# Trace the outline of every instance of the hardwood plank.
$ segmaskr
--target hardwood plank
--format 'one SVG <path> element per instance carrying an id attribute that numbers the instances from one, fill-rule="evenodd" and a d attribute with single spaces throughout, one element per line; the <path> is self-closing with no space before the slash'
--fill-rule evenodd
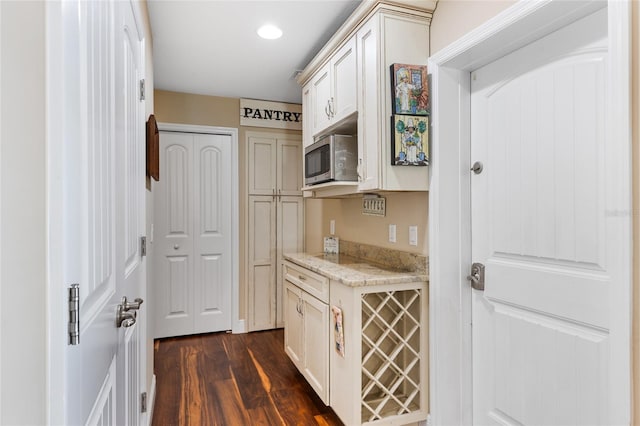
<path id="1" fill-rule="evenodd" d="M 207 423 L 201 424 L 226 426 L 229 425 L 251 425 L 247 410 L 243 403 L 235 382 L 232 378 L 231 380 L 227 380 L 212 382 L 208 388 L 210 392 L 213 409 L 213 417 L 209 419 Z"/>
<path id="2" fill-rule="evenodd" d="M 153 419 L 154 426 L 177 425 L 222 425 L 227 426 L 244 425 L 309 425 L 338 426 L 342 424 L 330 407 L 325 406 L 289 359 L 284 350 L 282 329 L 238 335 L 217 333 L 157 340 L 154 344 L 155 370 L 157 381 L 156 401 Z"/>
<path id="3" fill-rule="evenodd" d="M 263 386 L 262 381 L 248 352 L 245 340 L 246 335 L 239 335 L 238 338 L 225 339 L 225 346 L 227 350 L 227 356 L 230 361 L 231 373 L 237 385 L 245 407 L 251 409 L 269 404 L 270 402 L 266 391 Z"/>

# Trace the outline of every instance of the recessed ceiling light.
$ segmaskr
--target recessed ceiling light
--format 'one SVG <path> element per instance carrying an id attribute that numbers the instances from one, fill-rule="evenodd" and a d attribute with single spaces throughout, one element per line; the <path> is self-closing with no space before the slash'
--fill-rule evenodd
<path id="1" fill-rule="evenodd" d="M 277 27 L 273 25 L 268 24 L 264 25 L 257 30 L 257 34 L 261 37 L 265 39 L 278 39 L 283 35 L 282 30 Z"/>

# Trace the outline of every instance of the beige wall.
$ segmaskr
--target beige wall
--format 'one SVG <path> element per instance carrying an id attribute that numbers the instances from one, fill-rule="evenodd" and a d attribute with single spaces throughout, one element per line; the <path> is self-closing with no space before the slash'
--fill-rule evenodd
<path id="1" fill-rule="evenodd" d="M 634 326 L 633 335 L 633 403 L 634 413 L 640 413 L 640 295 L 640 283 L 640 109 L 640 4 L 638 0 L 632 0 L 633 20 L 632 24 L 633 34 L 632 59 L 633 66 L 632 75 L 632 101 L 633 135 L 632 139 L 633 149 L 633 225 L 634 229 L 633 242 L 634 258 L 633 281 L 633 322 Z M 474 1 L 440 0 L 434 14 L 431 29 L 431 40 L 432 54 L 438 51 L 469 31 L 486 21 L 513 3 L 509 1 L 491 1 L 478 0 Z M 640 416 L 634 415 L 633 424 L 640 425 Z"/>
<path id="2" fill-rule="evenodd" d="M 239 236 L 240 240 L 239 271 L 239 295 L 240 305 L 239 309 L 240 319 L 245 318 L 247 306 L 246 285 L 246 251 L 247 239 L 246 228 L 247 206 L 247 171 L 246 164 L 247 154 L 246 131 L 254 131 L 280 133 L 288 133 L 301 135 L 301 131 L 296 131 L 240 126 L 240 100 L 236 98 L 219 97 L 155 90 L 155 115 L 158 122 L 226 127 L 239 129 L 238 145 L 239 195 Z"/>
<path id="3" fill-rule="evenodd" d="M 0 425 L 40 425 L 46 423 L 47 401 L 47 362 L 48 358 L 47 335 L 48 302 L 47 245 L 47 168 L 46 97 L 45 4 L 41 2 L 20 2 L 0 1 L 0 251 Z"/>
<path id="4" fill-rule="evenodd" d="M 439 0 L 433 15 L 430 31 L 430 36 L 431 56 L 440 50 L 510 6 L 515 3 L 515 0 Z"/>
<path id="5" fill-rule="evenodd" d="M 322 237 L 330 235 L 330 220 L 335 220 L 336 235 L 340 239 L 416 253 L 428 254 L 428 192 L 415 192 L 401 193 L 381 193 L 386 200 L 386 217 L 371 216 L 362 214 L 362 197 L 341 199 L 313 200 L 306 202 L 309 210 L 310 202 L 314 203 L 315 214 L 314 221 L 308 221 L 306 240 L 306 249 L 310 252 L 322 251 Z M 418 226 L 418 246 L 409 246 L 409 233 L 408 228 L 411 224 Z M 390 224 L 396 224 L 396 243 L 389 243 L 388 238 L 388 229 Z"/>

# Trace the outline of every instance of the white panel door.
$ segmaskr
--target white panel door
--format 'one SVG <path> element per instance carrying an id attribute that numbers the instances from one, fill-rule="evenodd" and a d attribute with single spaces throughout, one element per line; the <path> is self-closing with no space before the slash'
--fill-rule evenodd
<path id="1" fill-rule="evenodd" d="M 143 30 L 134 15 L 131 2 L 119 2 L 116 7 L 121 13 L 116 14 L 117 26 L 115 57 L 116 71 L 116 159 L 116 266 L 116 275 L 119 289 L 117 297 L 125 297 L 132 302 L 143 293 L 146 279 L 146 262 L 141 251 L 141 237 L 145 235 L 146 199 L 145 170 L 145 103 L 140 98 L 140 80 L 144 78 L 143 59 Z M 119 327 L 117 370 L 117 381 L 124 386 L 118 388 L 117 399 L 118 408 L 116 419 L 118 425 L 136 426 L 142 424 L 140 401 L 141 388 L 146 372 L 142 365 L 141 353 L 147 336 L 142 316 L 146 316 L 147 306 L 143 304 L 137 312 L 137 321 L 132 327 Z M 117 96 L 118 92 L 126 94 L 122 97 Z"/>
<path id="2" fill-rule="evenodd" d="M 68 1 L 51 7 L 48 11 L 51 25 L 62 30 L 49 46 L 54 51 L 60 49 L 65 53 L 61 61 L 51 60 L 50 76 L 59 76 L 65 90 L 61 97 L 49 100 L 49 115 L 60 118 L 51 140 L 62 139 L 64 148 L 59 157 L 52 154 L 50 167 L 61 171 L 59 184 L 62 192 L 62 223 L 51 225 L 60 227 L 62 257 L 64 284 L 78 283 L 80 298 L 80 333 L 78 345 L 65 346 L 63 364 L 55 367 L 63 370 L 64 383 L 58 383 L 64 407 L 52 407 L 52 421 L 70 425 L 138 425 L 142 421 L 138 403 L 140 396 L 140 372 L 146 370 L 140 355 L 140 339 L 144 339 L 144 331 L 135 325 L 125 329 L 116 327 L 116 308 L 125 294 L 131 301 L 141 294 L 147 267 L 140 254 L 140 238 L 144 229 L 144 103 L 139 98 L 139 82 L 143 75 L 143 31 L 135 19 L 131 2 L 100 2 Z"/>
<path id="3" fill-rule="evenodd" d="M 156 187 L 155 209 L 157 241 L 155 265 L 158 272 L 155 293 L 155 337 L 162 337 L 219 331 L 231 329 L 232 245 L 231 232 L 232 195 L 228 186 L 232 179 L 231 161 L 236 161 L 232 158 L 231 136 L 225 135 L 164 132 L 160 132 L 160 168 L 163 174 Z"/>
<path id="4" fill-rule="evenodd" d="M 612 313 L 608 298 L 613 285 L 608 268 L 616 254 L 616 244 L 608 225 L 607 196 L 617 189 L 611 183 L 606 165 L 607 89 L 607 12 L 606 8 L 471 73 L 472 162 L 481 161 L 485 169 L 479 174 L 472 174 L 472 260 L 486 265 L 486 289 L 473 291 L 473 375 L 474 423 L 481 425 L 564 425 L 608 424 L 608 408 L 611 378 L 609 320 Z"/>

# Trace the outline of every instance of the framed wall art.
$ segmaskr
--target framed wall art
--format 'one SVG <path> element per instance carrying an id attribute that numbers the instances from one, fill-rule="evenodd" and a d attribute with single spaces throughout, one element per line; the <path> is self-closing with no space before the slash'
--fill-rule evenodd
<path id="1" fill-rule="evenodd" d="M 427 65 L 392 64 L 391 69 L 392 96 L 393 102 L 392 108 L 394 114 L 428 115 L 429 111 L 429 95 L 427 75 Z"/>
<path id="2" fill-rule="evenodd" d="M 429 116 L 424 116 L 393 115 L 391 118 L 392 136 L 392 151 L 394 154 L 392 158 L 392 165 L 407 166 L 427 166 L 429 163 L 429 148 L 428 144 L 429 138 Z"/>

